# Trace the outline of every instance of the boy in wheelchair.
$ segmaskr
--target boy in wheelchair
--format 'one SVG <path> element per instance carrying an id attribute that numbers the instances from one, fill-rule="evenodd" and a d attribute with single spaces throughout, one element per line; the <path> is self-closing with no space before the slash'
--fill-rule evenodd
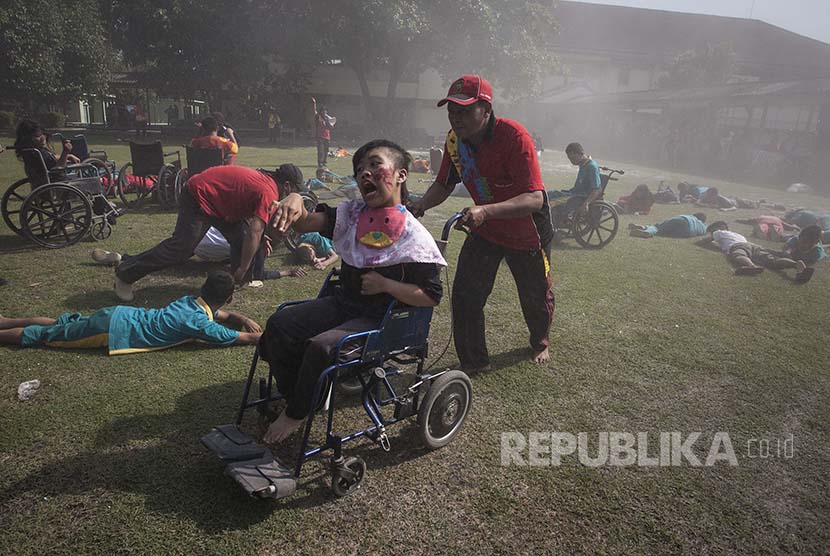
<path id="1" fill-rule="evenodd" d="M 555 229 L 566 228 L 572 214 L 580 214 L 585 213 L 592 202 L 600 198 L 602 194 L 602 184 L 598 165 L 590 156 L 586 155 L 583 146 L 579 143 L 573 142 L 566 146 L 566 156 L 572 164 L 579 167 L 578 174 L 573 188 L 564 191 L 550 190 L 548 194 Z"/>
<path id="2" fill-rule="evenodd" d="M 314 213 L 307 213 L 300 195 L 293 193 L 278 204 L 275 213 L 275 227 L 278 233 L 286 233 L 292 226 L 296 232 L 317 232 L 332 239 L 336 250 L 341 255 L 340 285 L 331 295 L 283 308 L 270 317 L 259 344 L 260 355 L 269 364 L 280 391 L 286 398 L 287 405 L 265 434 L 265 442 L 279 442 L 291 434 L 313 409 L 311 399 L 319 376 L 332 362 L 332 353 L 339 340 L 347 335 L 377 328 L 392 300 L 411 306 L 437 306 L 443 294 L 439 268 L 446 264 L 432 236 L 403 206 L 407 196 L 406 181 L 412 157 L 397 144 L 384 140 L 374 140 L 359 148 L 353 158 L 353 167 L 362 199 L 341 202 L 336 208 L 320 205 Z"/>

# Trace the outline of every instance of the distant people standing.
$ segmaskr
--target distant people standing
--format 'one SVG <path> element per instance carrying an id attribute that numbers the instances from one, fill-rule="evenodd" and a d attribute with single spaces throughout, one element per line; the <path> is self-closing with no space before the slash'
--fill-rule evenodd
<path id="1" fill-rule="evenodd" d="M 317 164 L 319 169 L 326 166 L 328 153 L 330 148 L 331 130 L 334 126 L 336 122 L 336 118 L 328 114 L 326 107 L 322 106 L 318 109 L 316 99 L 312 96 L 312 102 L 315 115 L 315 133 L 318 157 Z"/>
<path id="2" fill-rule="evenodd" d="M 267 125 L 269 132 L 269 143 L 276 143 L 279 137 L 281 128 L 281 119 L 279 115 L 274 107 L 270 107 L 268 115 Z"/>
<path id="3" fill-rule="evenodd" d="M 167 121 L 169 126 L 175 125 L 179 118 L 179 110 L 178 105 L 172 104 L 164 111 L 167 117 Z"/>

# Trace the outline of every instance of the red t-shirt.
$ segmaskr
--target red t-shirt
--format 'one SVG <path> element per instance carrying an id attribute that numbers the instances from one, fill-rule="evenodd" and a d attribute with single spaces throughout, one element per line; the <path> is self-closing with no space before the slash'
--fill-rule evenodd
<path id="1" fill-rule="evenodd" d="M 331 130 L 326 123 L 325 118 L 321 115 L 317 115 L 316 118 L 317 133 L 317 137 L 321 139 L 330 140 L 331 138 Z"/>
<path id="2" fill-rule="evenodd" d="M 187 185 L 189 191 L 204 213 L 209 216 L 231 222 L 235 222 L 255 216 L 267 224 L 271 204 L 279 198 L 277 187 L 272 178 L 265 174 L 249 168 L 238 166 L 217 166 L 206 170 L 188 180 Z"/>
<path id="3" fill-rule="evenodd" d="M 482 143 L 472 148 L 449 132 L 437 181 L 451 188 L 459 181 L 463 182 L 477 206 L 501 202 L 531 191 L 545 191 L 533 139 L 521 124 L 512 120 L 496 118 Z M 537 249 L 552 236 L 549 208 L 546 202 L 541 210 L 533 214 L 517 218 L 488 220 L 474 231 L 490 242 L 512 249 Z"/>

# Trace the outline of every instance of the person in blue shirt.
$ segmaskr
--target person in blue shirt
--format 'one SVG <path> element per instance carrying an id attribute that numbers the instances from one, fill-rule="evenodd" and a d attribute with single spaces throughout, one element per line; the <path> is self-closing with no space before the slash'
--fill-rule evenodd
<path id="1" fill-rule="evenodd" d="M 643 226 L 635 224 L 629 224 L 630 235 L 642 238 L 650 238 L 656 235 L 677 238 L 688 238 L 706 235 L 706 214 L 702 213 L 696 213 L 692 215 L 681 215 L 670 218 L 664 221 L 651 226 Z"/>
<path id="2" fill-rule="evenodd" d="M 573 142 L 568 144 L 565 151 L 567 157 L 571 163 L 579 168 L 574 186 L 569 190 L 559 191 L 555 190 L 547 191 L 555 221 L 562 222 L 561 218 L 571 212 L 578 215 L 586 212 L 591 203 L 602 196 L 602 186 L 599 167 L 595 161 L 585 153 L 583 146 L 579 143 Z"/>
<path id="3" fill-rule="evenodd" d="M 305 263 L 313 265 L 317 270 L 322 270 L 335 263 L 340 259 L 335 251 L 331 240 L 316 232 L 300 233 L 296 238 L 296 242 L 297 246 L 294 251 L 294 254 Z"/>
<path id="4" fill-rule="evenodd" d="M 822 233 L 822 229 L 817 225 L 810 225 L 801 230 L 798 236 L 790 237 L 786 244 L 783 255 L 793 260 L 802 261 L 808 266 L 813 265 L 827 256 L 821 243 Z"/>
<path id="5" fill-rule="evenodd" d="M 75 313 L 64 313 L 56 319 L 45 317 L 11 318 L 0 316 L 0 344 L 11 344 L 23 347 L 46 346 L 60 348 L 93 348 L 106 347 L 109 355 L 117 355 L 159 350 L 196 340 L 219 346 L 254 344 L 259 340 L 262 330 L 255 321 L 241 314 L 222 310 L 221 307 L 231 302 L 235 283 L 229 272 L 215 271 L 210 274 L 201 289 L 201 297 L 185 296 L 160 309 L 149 309 L 126 306 L 106 307 L 88 316 Z M 241 332 L 218 323 L 225 323 L 242 328 Z"/>

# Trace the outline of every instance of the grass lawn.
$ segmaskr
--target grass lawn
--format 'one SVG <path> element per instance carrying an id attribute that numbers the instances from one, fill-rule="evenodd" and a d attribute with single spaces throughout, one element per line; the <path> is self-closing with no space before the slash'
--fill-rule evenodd
<path id="1" fill-rule="evenodd" d="M 335 499 L 328 488 L 327 458 L 307 465 L 295 496 L 279 502 L 250 500 L 223 472 L 223 465 L 199 445 L 199 437 L 215 425 L 232 421 L 251 355 L 251 348 L 207 349 L 185 347 L 149 354 L 108 357 L 96 351 L 0 348 L 0 554 L 377 554 L 729 554 L 826 553 L 830 544 L 830 378 L 828 374 L 828 265 L 823 262 L 811 283 L 799 287 L 771 271 L 755 278 L 735 277 L 721 254 L 696 247 L 692 240 L 634 239 L 624 230 L 629 222 L 651 223 L 692 208 L 658 205 L 649 217 L 621 217 L 620 235 L 602 251 L 581 250 L 572 240 L 554 250 L 552 265 L 557 307 L 552 335 L 553 361 L 544 368 L 528 363 L 527 335 L 512 279 L 504 264 L 487 307 L 488 342 L 495 370 L 473 377 L 474 409 L 457 440 L 434 453 L 419 447 L 413 423 L 392 428 L 390 453 L 367 441 L 348 444 L 347 454 L 360 454 L 369 466 L 363 488 L 347 499 Z M 0 288 L 0 313 L 11 316 L 54 315 L 67 311 L 87 313 L 118 302 L 111 290 L 112 271 L 89 262 L 90 241 L 60 250 L 37 249 L 4 228 L 0 229 L 0 275 L 9 282 Z M 501 466 L 502 432 L 587 432 L 593 457 L 603 430 L 649 434 L 649 455 L 656 455 L 660 432 L 703 433 L 692 450 L 705 460 L 715 432 L 728 432 L 739 465 L 641 467 L 581 464 L 576 455 L 563 456 L 561 466 Z M 607 191 L 612 200 L 657 173 L 674 186 L 680 178 L 717 185 L 728 194 L 826 210 L 830 200 L 680 175 L 599 159 L 628 172 Z M 314 296 L 325 273 L 311 270 L 307 279 L 283 279 L 239 294 L 231 307 L 263 323 L 281 301 Z M 105 247 L 132 253 L 153 246 L 171 231 L 176 214 L 151 207 L 121 217 Z M 212 265 L 196 262 L 149 276 L 137 283 L 135 305 L 158 306 L 195 291 Z M 281 148 L 243 145 L 238 164 L 271 167 L 293 160 L 311 177 L 316 154 L 313 147 Z M 548 188 L 570 187 L 576 172 L 559 153 L 546 152 L 541 160 Z M 435 311 L 431 353 L 438 355 L 449 337 L 449 303 Z M 0 190 L 23 175 L 20 163 L 8 151 L 0 156 Z M 423 219 L 434 235 L 464 200 L 453 198 Z M 91 145 L 104 148 L 121 164 L 129 159 L 127 146 L 108 137 L 91 137 Z M 32 401 L 17 401 L 17 384 L 35 377 L 44 383 Z M 361 412 L 349 406 L 339 416 L 344 429 L 362 424 Z M 759 211 L 708 212 L 710 221 L 723 217 L 730 222 Z M 459 233 L 450 240 L 451 275 L 463 237 Z M 413 174 L 409 188 L 420 193 L 429 185 L 424 175 Z M 330 167 L 339 174 L 350 172 L 350 159 L 336 159 Z M 793 452 L 776 456 L 776 442 L 792 438 Z M 269 260 L 269 269 L 291 264 L 284 252 Z M 771 442 L 770 457 L 758 458 L 759 439 Z M 452 346 L 439 365 L 452 367 L 456 361 Z M 253 416 L 245 425 L 256 432 Z M 748 235 L 748 226 L 732 228 Z"/>

